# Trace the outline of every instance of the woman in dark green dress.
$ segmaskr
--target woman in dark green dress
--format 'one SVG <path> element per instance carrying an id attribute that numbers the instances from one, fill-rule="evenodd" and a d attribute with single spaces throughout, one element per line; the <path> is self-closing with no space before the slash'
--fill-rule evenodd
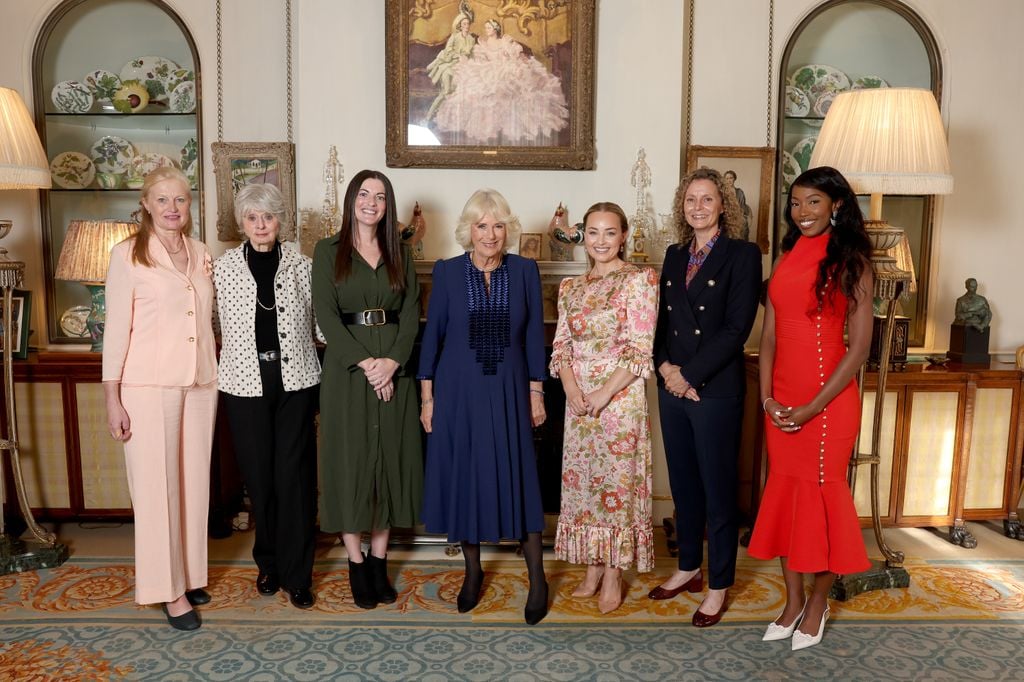
<path id="1" fill-rule="evenodd" d="M 313 260 L 313 306 L 327 342 L 320 393 L 321 467 L 320 527 L 326 532 L 341 533 L 348 554 L 351 590 L 355 603 L 364 609 L 395 601 L 397 594 L 388 579 L 386 559 L 390 528 L 417 525 L 422 491 L 422 451 L 414 379 L 407 367 L 419 324 L 419 289 L 409 249 L 400 245 L 393 188 L 385 175 L 366 169 L 355 176 L 346 190 L 340 232 L 317 243 Z M 370 553 L 362 555 L 361 533 L 370 532 Z"/>

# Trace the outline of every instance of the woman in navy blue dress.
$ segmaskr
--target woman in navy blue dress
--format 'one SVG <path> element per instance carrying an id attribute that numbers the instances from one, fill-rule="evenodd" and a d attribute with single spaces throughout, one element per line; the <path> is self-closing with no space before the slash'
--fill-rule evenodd
<path id="1" fill-rule="evenodd" d="M 542 386 L 546 376 L 540 275 L 535 261 L 505 253 L 506 244 L 514 243 L 521 226 L 503 196 L 494 190 L 478 190 L 467 202 L 456 229 L 456 238 L 468 251 L 463 255 L 436 263 L 420 357 L 421 421 L 428 436 L 422 521 L 428 532 L 447 534 L 450 542 L 461 542 L 467 570 L 457 602 L 459 612 L 468 612 L 478 604 L 483 581 L 479 543 L 513 539 L 522 541 L 531 586 L 524 613 L 527 624 L 536 624 L 547 614 L 548 588 L 544 574 L 541 538 L 544 522 L 531 427 L 539 426 L 546 419 Z"/>

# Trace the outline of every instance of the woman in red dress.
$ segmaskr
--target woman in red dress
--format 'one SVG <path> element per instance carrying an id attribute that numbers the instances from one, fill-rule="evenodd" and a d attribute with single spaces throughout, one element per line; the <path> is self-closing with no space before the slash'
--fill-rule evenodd
<path id="1" fill-rule="evenodd" d="M 797 177 L 789 192 L 788 230 L 781 243 L 783 253 L 770 280 L 759 350 L 760 396 L 766 417 L 769 475 L 749 548 L 750 555 L 765 559 L 780 557 L 787 593 L 783 614 L 767 627 L 764 641 L 792 638 L 793 651 L 820 643 L 828 613 L 827 596 L 836 574 L 858 573 L 870 567 L 846 474 L 859 428 L 861 409 L 855 375 L 868 356 L 872 325 L 873 275 L 869 260 L 870 246 L 856 197 L 844 177 L 832 167 L 818 167 Z M 811 596 L 805 596 L 804 576 L 814 574 Z M 844 325 L 848 334 L 848 348 L 844 343 Z"/>

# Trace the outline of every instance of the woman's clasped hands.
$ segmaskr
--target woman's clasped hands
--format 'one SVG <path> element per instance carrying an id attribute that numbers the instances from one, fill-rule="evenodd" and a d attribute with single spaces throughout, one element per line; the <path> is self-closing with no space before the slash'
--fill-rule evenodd
<path id="1" fill-rule="evenodd" d="M 398 363 L 390 358 L 368 358 L 357 364 L 363 371 L 368 382 L 375 392 L 378 398 L 388 403 L 394 395 L 395 388 L 392 379 L 395 372 L 398 368 Z"/>
<path id="2" fill-rule="evenodd" d="M 787 433 L 794 433 L 800 430 L 803 424 L 815 416 L 818 412 L 812 405 L 807 404 L 794 407 L 783 405 L 773 398 L 769 398 L 764 401 L 764 408 L 774 426 Z"/>

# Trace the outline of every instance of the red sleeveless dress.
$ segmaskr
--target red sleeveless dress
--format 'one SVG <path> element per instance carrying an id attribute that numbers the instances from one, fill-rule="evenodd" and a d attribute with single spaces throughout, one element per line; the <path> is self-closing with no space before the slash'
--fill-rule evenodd
<path id="1" fill-rule="evenodd" d="M 789 569 L 805 573 L 828 571 L 840 574 L 858 573 L 870 567 L 846 474 L 860 422 L 861 407 L 855 378 L 820 413 L 804 424 L 798 432 L 786 433 L 775 427 L 765 414 L 765 429 L 769 462 L 768 477 L 748 551 L 751 556 L 764 559 L 786 556 Z M 784 255 L 769 283 L 768 294 L 774 309 L 776 342 L 773 375 L 773 397 L 785 406 L 798 406 L 811 401 L 845 354 L 844 333 L 848 300 L 838 291 L 819 311 L 813 289 L 819 263 L 824 258 L 829 233 L 813 237 L 800 237 L 792 250 Z"/>

